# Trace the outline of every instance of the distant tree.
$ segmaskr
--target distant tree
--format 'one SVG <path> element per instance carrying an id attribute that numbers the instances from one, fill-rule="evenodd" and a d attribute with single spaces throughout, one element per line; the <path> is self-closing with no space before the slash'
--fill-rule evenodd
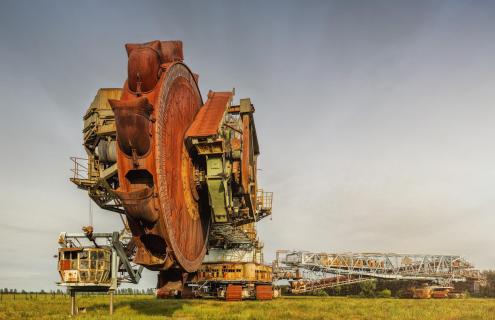
<path id="1" fill-rule="evenodd" d="M 480 296 L 487 297 L 495 297 L 495 270 L 485 270 L 487 271 L 483 271 L 483 274 L 486 278 L 486 286 L 480 288 Z"/>
<path id="2" fill-rule="evenodd" d="M 328 293 L 324 290 L 316 290 L 318 291 L 314 291 L 311 295 L 318 296 L 328 296 Z"/>
<path id="3" fill-rule="evenodd" d="M 361 291 L 360 291 L 359 295 L 365 297 L 374 297 L 375 295 L 376 286 L 376 282 L 373 280 L 369 281 L 367 281 L 360 283 L 360 287 Z"/>
<path id="4" fill-rule="evenodd" d="M 383 298 L 390 298 L 392 295 L 392 293 L 390 289 L 384 289 L 378 292 L 378 297 Z"/>
<path id="5" fill-rule="evenodd" d="M 328 295 L 337 296 L 338 296 L 342 295 L 343 291 L 342 286 L 337 286 L 335 287 L 329 288 L 325 290 Z"/>

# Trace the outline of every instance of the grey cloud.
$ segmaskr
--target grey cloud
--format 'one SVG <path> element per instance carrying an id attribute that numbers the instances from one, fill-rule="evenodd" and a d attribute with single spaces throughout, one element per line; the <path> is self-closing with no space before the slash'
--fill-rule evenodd
<path id="1" fill-rule="evenodd" d="M 491 251 L 495 181 L 494 120 L 495 80 L 494 4 L 489 2 L 447 1 L 338 1 L 244 2 L 222 1 L 204 3 L 195 1 L 138 3 L 130 1 L 40 2 L 4 1 L 0 13 L 0 91 L 2 97 L 0 123 L 0 195 L 0 251 L 11 262 L 0 264 L 0 285 L 28 289 L 53 288 L 57 277 L 53 256 L 59 231 L 78 231 L 88 220 L 88 197 L 69 182 L 70 156 L 85 154 L 81 145 L 82 115 L 99 87 L 121 87 L 126 73 L 125 42 L 142 42 L 154 39 L 183 39 L 186 61 L 200 76 L 201 92 L 236 88 L 237 98 L 250 96 L 256 107 L 256 119 L 261 148 L 260 181 L 265 190 L 275 191 L 273 219 L 259 223 L 260 236 L 265 244 L 265 258 L 270 259 L 276 249 L 287 248 L 333 251 L 385 251 L 463 254 L 481 268 L 493 268 L 495 256 Z M 120 227 L 118 216 L 95 209 L 95 225 L 100 232 Z M 141 287 L 154 287 L 155 276 L 148 271 Z M 14 250 L 21 244 L 26 250 Z"/>

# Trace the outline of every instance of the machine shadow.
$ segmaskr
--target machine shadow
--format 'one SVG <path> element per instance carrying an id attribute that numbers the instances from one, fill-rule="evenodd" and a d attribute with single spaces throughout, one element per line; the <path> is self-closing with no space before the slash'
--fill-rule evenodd
<path id="1" fill-rule="evenodd" d="M 182 299 L 146 299 L 148 300 L 128 301 L 129 300 L 121 301 L 114 301 L 114 313 L 119 313 L 119 309 L 129 307 L 137 312 L 142 315 L 153 316 L 153 315 L 166 316 L 170 317 L 174 315 L 175 312 L 182 309 L 186 305 L 192 304 L 190 300 Z M 108 310 L 109 306 L 107 303 L 101 303 L 86 307 L 88 312 Z"/>

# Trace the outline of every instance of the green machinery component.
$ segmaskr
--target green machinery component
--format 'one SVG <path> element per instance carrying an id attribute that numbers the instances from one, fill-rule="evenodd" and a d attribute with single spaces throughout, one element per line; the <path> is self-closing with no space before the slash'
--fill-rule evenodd
<path id="1" fill-rule="evenodd" d="M 238 225 L 255 222 L 271 213 L 271 200 L 272 194 L 257 190 L 257 158 L 260 153 L 253 115 L 255 110 L 249 98 L 240 100 L 240 105 L 232 105 L 233 92 L 210 92 L 206 104 L 200 111 L 191 127 L 186 134 L 186 140 L 196 151 L 199 156 L 204 158 L 206 165 L 206 172 L 199 172 L 200 181 L 206 182 L 214 223 L 231 223 Z"/>
<path id="2" fill-rule="evenodd" d="M 260 153 L 253 114 L 255 110 L 249 98 L 241 99 L 238 105 L 232 104 L 234 92 L 209 92 L 207 102 L 200 110 L 185 135 L 185 143 L 197 153 L 192 184 L 199 189 L 207 188 L 212 216 L 212 224 L 210 228 L 209 247 L 253 247 L 253 240 L 243 230 L 242 226 L 256 222 L 271 214 L 272 192 L 265 192 L 257 187 L 257 158 Z M 110 99 L 119 99 L 123 89 L 113 88 L 101 88 L 97 93 L 93 101 L 84 115 L 83 144 L 88 158 L 71 157 L 73 164 L 71 181 L 82 189 L 87 190 L 89 196 L 101 208 L 123 214 L 125 210 L 121 202 L 114 192 L 119 186 L 116 149 L 117 145 L 117 138 L 114 114 L 108 101 Z"/>

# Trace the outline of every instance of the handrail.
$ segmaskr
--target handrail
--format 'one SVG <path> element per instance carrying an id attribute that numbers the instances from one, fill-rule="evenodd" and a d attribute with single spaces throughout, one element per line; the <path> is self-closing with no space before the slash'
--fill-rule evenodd
<path id="1" fill-rule="evenodd" d="M 70 157 L 70 159 L 73 163 L 74 165 L 72 169 L 69 170 L 73 173 L 73 179 L 88 179 L 89 174 L 89 170 L 88 167 L 81 163 L 84 161 L 88 162 L 88 159 L 86 158 L 74 157 Z"/>
<path id="2" fill-rule="evenodd" d="M 264 189 L 258 189 L 257 192 L 257 210 L 260 211 L 271 211 L 272 207 L 273 196 L 273 192 L 266 192 L 262 190 Z"/>

